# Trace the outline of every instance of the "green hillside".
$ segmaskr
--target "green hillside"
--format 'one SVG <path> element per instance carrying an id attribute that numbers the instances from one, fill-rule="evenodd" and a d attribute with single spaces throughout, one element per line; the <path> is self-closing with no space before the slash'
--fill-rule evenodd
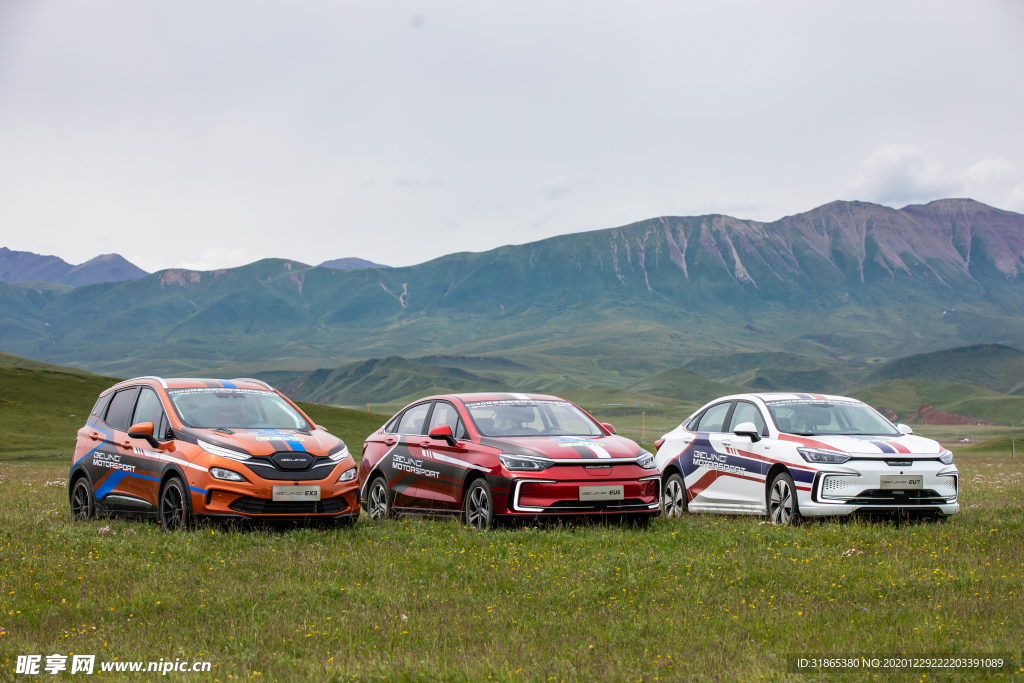
<path id="1" fill-rule="evenodd" d="M 1024 353 L 1014 348 L 1000 344 L 980 344 L 927 353 L 915 354 L 892 361 L 874 370 L 863 378 L 862 385 L 876 384 L 887 380 L 904 378 L 933 382 L 967 384 L 1003 393 L 1011 392 L 1024 382 Z"/>
<path id="2" fill-rule="evenodd" d="M 980 387 L 954 383 L 941 383 L 910 379 L 889 380 L 890 381 L 853 392 L 852 396 L 877 408 L 885 408 L 894 411 L 900 420 L 904 420 L 925 404 L 930 404 L 938 410 L 995 422 L 1002 424 L 1019 424 L 1024 422 L 1024 397 L 1011 396 Z"/>
<path id="3" fill-rule="evenodd" d="M 14 367 L 5 364 L 0 370 L 0 458 L 49 454 L 72 454 L 74 447 L 77 430 L 83 426 L 100 393 L 120 380 L 115 378 L 92 375 L 71 369 L 67 371 L 33 368 Z M 9 362 L 11 357 L 5 355 L 4 361 Z"/>
<path id="4" fill-rule="evenodd" d="M 296 402 L 303 411 L 319 425 L 324 427 L 332 434 L 342 439 L 347 445 L 352 456 L 358 461 L 361 457 L 362 444 L 368 436 L 385 424 L 391 415 L 302 402 Z"/>
<path id="5" fill-rule="evenodd" d="M 294 399 L 318 403 L 341 405 L 360 405 L 370 403 L 386 403 L 401 397 L 437 387 L 446 387 L 449 391 L 461 392 L 502 390 L 501 383 L 493 379 L 482 377 L 460 369 L 416 363 L 399 357 L 390 357 L 353 363 L 338 368 L 313 371 L 277 388 Z"/>
<path id="6" fill-rule="evenodd" d="M 746 388 L 710 380 L 687 370 L 680 368 L 669 368 L 630 386 L 632 391 L 657 395 L 683 402 L 704 403 L 720 396 L 747 392 Z"/>
<path id="7" fill-rule="evenodd" d="M 742 384 L 752 390 L 770 392 L 810 392 L 830 394 L 842 394 L 851 386 L 852 382 L 822 368 L 811 370 L 791 370 L 780 368 L 759 368 L 748 378 L 743 378 Z"/>

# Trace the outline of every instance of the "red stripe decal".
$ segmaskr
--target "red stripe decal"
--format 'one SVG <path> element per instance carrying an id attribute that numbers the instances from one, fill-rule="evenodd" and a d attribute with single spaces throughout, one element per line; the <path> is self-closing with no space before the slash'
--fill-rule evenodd
<path id="1" fill-rule="evenodd" d="M 901 444 L 896 442 L 890 441 L 886 441 L 887 444 L 894 448 L 897 452 L 902 453 L 910 453 L 911 451 L 907 448 Z"/>
<path id="2" fill-rule="evenodd" d="M 808 447 L 819 448 L 840 452 L 844 452 L 836 447 L 812 439 L 785 434 L 780 433 L 779 438 L 781 440 L 794 442 Z"/>
<path id="3" fill-rule="evenodd" d="M 692 485 L 685 487 L 688 495 L 688 500 L 691 501 L 698 495 L 704 491 L 710 484 L 714 482 L 717 476 L 717 470 L 710 470 L 703 475 L 699 480 Z"/>

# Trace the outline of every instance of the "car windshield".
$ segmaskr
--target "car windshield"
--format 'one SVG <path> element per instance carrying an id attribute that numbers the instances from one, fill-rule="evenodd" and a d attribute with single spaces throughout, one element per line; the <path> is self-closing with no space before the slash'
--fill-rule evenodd
<path id="1" fill-rule="evenodd" d="M 603 432 L 593 419 L 577 407 L 565 401 L 521 400 L 470 402 L 467 407 L 479 432 L 485 436 L 601 436 Z"/>
<path id="2" fill-rule="evenodd" d="M 167 391 L 183 422 L 190 427 L 204 429 L 228 428 L 237 429 L 274 429 L 311 430 L 310 426 L 302 416 L 275 392 L 259 390 L 212 388 L 186 388 Z"/>
<path id="3" fill-rule="evenodd" d="M 899 437 L 900 433 L 892 424 L 873 409 L 863 403 L 854 401 L 802 400 L 766 401 L 770 413 L 780 432 L 804 436 L 845 435 Z"/>

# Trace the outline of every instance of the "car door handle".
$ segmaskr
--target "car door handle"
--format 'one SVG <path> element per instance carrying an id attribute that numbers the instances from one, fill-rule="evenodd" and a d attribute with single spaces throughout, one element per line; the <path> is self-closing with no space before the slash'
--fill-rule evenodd
<path id="1" fill-rule="evenodd" d="M 132 446 L 131 442 L 129 440 L 125 440 L 119 445 L 123 448 L 127 450 L 131 450 Z"/>
<path id="2" fill-rule="evenodd" d="M 90 438 L 95 441 L 97 441 L 101 438 L 99 433 L 94 431 L 90 434 Z"/>
<path id="3" fill-rule="evenodd" d="M 397 443 L 397 439 L 388 437 L 384 440 L 384 444 L 388 446 L 391 446 Z"/>
<path id="4" fill-rule="evenodd" d="M 421 441 L 419 445 L 422 447 L 428 447 L 432 445 L 432 441 Z"/>
<path id="5" fill-rule="evenodd" d="M 733 443 L 731 439 L 723 439 L 721 442 L 724 446 L 731 447 Z"/>

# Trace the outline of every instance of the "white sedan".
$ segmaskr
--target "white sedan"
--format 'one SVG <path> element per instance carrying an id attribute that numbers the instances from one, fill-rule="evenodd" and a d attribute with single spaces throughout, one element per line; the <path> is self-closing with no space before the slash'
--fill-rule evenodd
<path id="1" fill-rule="evenodd" d="M 845 515 L 860 511 L 894 511 L 948 515 L 958 513 L 958 472 L 951 452 L 933 440 L 913 435 L 909 425 L 895 425 L 869 406 L 852 398 L 814 394 L 755 393 L 722 397 L 707 404 L 657 442 L 656 466 L 662 474 L 662 505 L 665 516 L 679 516 L 688 510 L 740 514 L 767 514 L 774 524 L 791 524 L 801 516 Z"/>

